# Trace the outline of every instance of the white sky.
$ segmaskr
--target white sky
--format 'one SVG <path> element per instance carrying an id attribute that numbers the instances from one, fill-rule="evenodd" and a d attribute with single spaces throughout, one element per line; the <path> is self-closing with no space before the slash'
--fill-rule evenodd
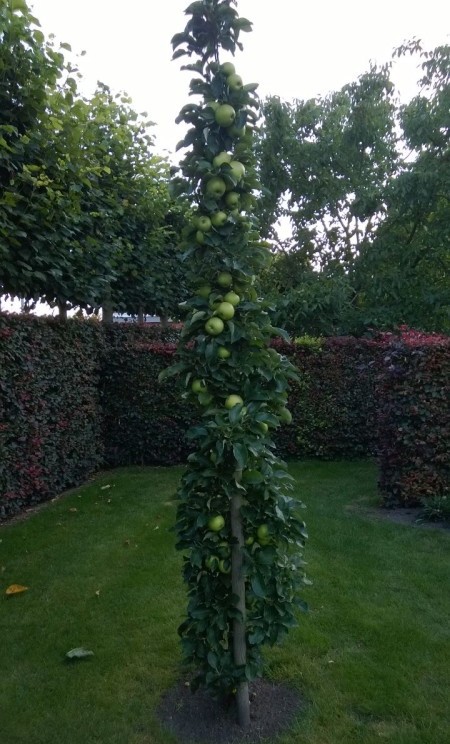
<path id="1" fill-rule="evenodd" d="M 388 60 L 394 47 L 416 35 L 430 48 L 449 41 L 450 21 L 450 4 L 444 0 L 320 0 L 305 2 L 298 0 L 238 0 L 238 13 L 254 22 L 253 33 L 241 35 L 245 50 L 236 56 L 237 70 L 246 82 L 258 82 L 260 96 L 274 94 L 284 99 L 307 98 L 338 89 L 367 70 L 370 60 L 382 63 Z M 187 18 L 183 12 L 191 0 L 33 0 L 29 0 L 45 34 L 53 32 L 59 41 L 69 42 L 76 53 L 86 49 L 87 55 L 80 60 L 80 69 L 85 79 L 85 92 L 91 92 L 97 80 L 107 83 L 115 93 L 123 89 L 130 94 L 137 111 L 147 111 L 150 118 L 157 123 L 157 152 L 173 151 L 183 131 L 173 123 L 179 110 L 188 100 L 189 73 L 179 71 L 180 61 L 171 62 L 170 37 L 184 29 Z M 402 96 L 407 100 L 415 92 L 414 83 L 418 76 L 411 64 L 403 64 L 396 77 Z"/>

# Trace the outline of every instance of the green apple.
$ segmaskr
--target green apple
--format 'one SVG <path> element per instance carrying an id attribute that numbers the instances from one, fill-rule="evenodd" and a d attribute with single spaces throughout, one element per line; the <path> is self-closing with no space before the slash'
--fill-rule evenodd
<path id="1" fill-rule="evenodd" d="M 240 162 L 236 160 L 231 160 L 229 163 L 231 170 L 232 174 L 238 181 L 242 179 L 245 174 L 245 166 Z"/>
<path id="2" fill-rule="evenodd" d="M 219 562 L 217 557 L 213 555 L 210 555 L 205 561 L 205 567 L 213 571 L 218 569 L 218 564 Z"/>
<path id="3" fill-rule="evenodd" d="M 191 388 L 192 392 L 193 392 L 197 394 L 206 392 L 207 388 L 206 384 L 203 380 L 199 379 L 195 379 L 192 381 Z"/>
<path id="4" fill-rule="evenodd" d="M 267 524 L 262 524 L 258 527 L 257 532 L 257 537 L 259 542 L 262 543 L 268 540 L 270 536 L 269 528 Z"/>
<path id="5" fill-rule="evenodd" d="M 292 422 L 292 415 L 290 411 L 285 407 L 284 407 L 279 410 L 278 414 L 281 422 L 289 424 Z"/>
<path id="6" fill-rule="evenodd" d="M 207 406 L 211 404 L 213 400 L 213 396 L 211 394 L 202 392 L 203 393 L 199 393 L 198 397 L 199 403 L 203 406 Z"/>
<path id="7" fill-rule="evenodd" d="M 231 353 L 226 347 L 220 346 L 217 352 L 217 355 L 219 359 L 226 359 L 230 357 Z"/>
<path id="8" fill-rule="evenodd" d="M 207 195 L 217 200 L 221 198 L 224 194 L 226 190 L 226 183 L 220 176 L 215 176 L 207 181 L 205 190 Z"/>
<path id="9" fill-rule="evenodd" d="M 226 212 L 222 211 L 219 211 L 214 213 L 211 217 L 211 222 L 213 227 L 218 228 L 223 226 L 226 222 L 228 218 L 228 216 Z"/>
<path id="10" fill-rule="evenodd" d="M 259 427 L 261 431 L 263 434 L 267 434 L 269 428 L 267 423 L 265 422 L 259 422 Z"/>
<path id="11" fill-rule="evenodd" d="M 260 474 L 258 470 L 249 469 L 244 471 L 243 470 L 242 481 L 244 483 L 248 483 L 257 478 L 259 478 Z"/>
<path id="12" fill-rule="evenodd" d="M 233 73 L 227 76 L 227 84 L 231 91 L 237 91 L 242 90 L 243 86 L 243 81 L 241 77 L 237 74 Z"/>
<path id="13" fill-rule="evenodd" d="M 212 100 L 207 102 L 205 107 L 208 108 L 212 109 L 214 112 L 219 108 L 220 104 L 220 103 L 214 100 Z"/>
<path id="14" fill-rule="evenodd" d="M 241 127 L 235 126 L 236 125 L 231 125 L 231 126 L 227 128 L 227 133 L 228 133 L 230 137 L 239 139 L 243 137 L 246 133 L 246 129 L 245 125 Z"/>
<path id="15" fill-rule="evenodd" d="M 232 209 L 237 208 L 237 207 L 239 203 L 239 193 L 234 191 L 230 191 L 226 194 L 225 198 L 225 202 L 228 207 Z"/>
<path id="16" fill-rule="evenodd" d="M 224 323 L 220 318 L 216 317 L 211 317 L 205 324 L 205 330 L 208 335 L 215 336 L 219 335 L 224 329 Z"/>
<path id="17" fill-rule="evenodd" d="M 236 112 L 234 108 L 229 104 L 222 104 L 215 110 L 215 119 L 217 124 L 222 127 L 227 128 L 231 127 L 235 120 L 236 116 Z"/>
<path id="18" fill-rule="evenodd" d="M 195 292 L 196 295 L 206 299 L 208 298 L 212 290 L 211 291 L 211 286 L 207 284 L 204 284 L 197 288 Z"/>
<path id="19" fill-rule="evenodd" d="M 230 62 L 226 62 L 220 65 L 220 69 L 225 76 L 227 76 L 235 74 L 235 67 L 233 63 Z"/>
<path id="20" fill-rule="evenodd" d="M 221 302 L 216 309 L 216 314 L 223 320 L 231 320 L 235 313 L 234 307 L 231 303 L 227 302 Z"/>
<path id="21" fill-rule="evenodd" d="M 215 168 L 219 168 L 224 164 L 228 164 L 230 163 L 232 159 L 232 155 L 225 151 L 223 151 L 213 158 L 213 165 Z"/>
<path id="22" fill-rule="evenodd" d="M 224 301 L 228 303 L 229 303 L 235 307 L 239 304 L 240 300 L 240 296 L 234 292 L 230 290 L 224 297 Z"/>
<path id="23" fill-rule="evenodd" d="M 225 574 L 229 574 L 231 571 L 231 565 L 230 561 L 226 559 L 223 559 L 219 561 L 218 568 L 221 573 Z"/>
<path id="24" fill-rule="evenodd" d="M 254 537 L 252 536 L 248 536 L 250 537 L 246 538 L 245 543 L 246 546 L 251 546 L 254 542 Z"/>
<path id="25" fill-rule="evenodd" d="M 225 409 L 226 407 L 229 411 L 230 410 L 235 406 L 241 404 L 243 404 L 243 400 L 240 395 L 232 394 L 227 397 L 225 401 Z"/>
<path id="26" fill-rule="evenodd" d="M 203 216 L 199 216 L 196 220 L 196 225 L 198 229 L 199 230 L 203 232 L 207 232 L 211 229 L 212 225 L 211 219 L 207 216 L 205 215 L 201 215 Z"/>
<path id="27" fill-rule="evenodd" d="M 211 531 L 218 532 L 224 527 L 225 523 L 225 522 L 224 518 L 220 515 L 216 515 L 212 517 L 211 517 L 208 522 L 208 527 Z"/>
<path id="28" fill-rule="evenodd" d="M 233 280 L 233 279 L 232 275 L 228 272 L 220 272 L 217 278 L 217 282 L 221 287 L 226 288 L 231 287 Z"/>
<path id="29" fill-rule="evenodd" d="M 204 234 L 202 231 L 198 230 L 197 231 L 195 235 L 196 242 L 200 244 L 204 244 L 205 241 Z"/>

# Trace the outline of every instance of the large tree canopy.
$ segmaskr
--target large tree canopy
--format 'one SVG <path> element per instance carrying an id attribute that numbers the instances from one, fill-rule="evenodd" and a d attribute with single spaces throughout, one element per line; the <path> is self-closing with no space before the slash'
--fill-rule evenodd
<path id="1" fill-rule="evenodd" d="M 450 47 L 443 46 L 426 53 L 416 41 L 397 50 L 398 57 L 410 52 L 422 61 L 421 93 L 408 104 L 400 107 L 391 78 L 392 64 L 372 68 L 355 82 L 323 98 L 287 103 L 273 97 L 264 103 L 265 122 L 259 144 L 261 181 L 267 190 L 261 200 L 261 219 L 267 236 L 273 238 L 277 247 L 272 269 L 265 278 L 277 303 L 279 319 L 296 332 L 311 330 L 320 333 L 360 332 L 371 326 L 391 327 L 403 322 L 428 330 L 449 330 L 449 165 L 448 134 Z M 291 237 L 281 240 L 274 226 L 280 218 L 291 227 Z"/>
<path id="2" fill-rule="evenodd" d="M 0 284 L 3 294 L 22 297 L 28 301 L 42 301 L 65 308 L 79 306 L 86 308 L 102 306 L 136 312 L 174 312 L 184 293 L 179 258 L 177 229 L 184 206 L 174 203 L 169 193 L 169 174 L 167 162 L 155 154 L 150 121 L 133 110 L 130 99 L 124 94 L 113 95 L 107 86 L 100 84 L 92 97 L 86 98 L 79 93 L 77 80 L 81 75 L 75 66 L 64 58 L 63 51 L 70 52 L 70 45 L 62 44 L 58 52 L 45 38 L 23 0 L 7 3 L 0 0 L 0 67 L 2 78 L 0 89 Z"/>

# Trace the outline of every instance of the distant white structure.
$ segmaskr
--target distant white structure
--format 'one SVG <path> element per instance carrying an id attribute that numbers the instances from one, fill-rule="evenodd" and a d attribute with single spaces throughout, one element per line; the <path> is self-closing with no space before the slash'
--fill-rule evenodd
<path id="1" fill-rule="evenodd" d="M 113 313 L 113 323 L 125 323 L 130 324 L 138 322 L 138 316 L 125 313 Z M 161 321 L 160 316 L 152 315 L 143 315 L 143 323 L 160 323 Z"/>

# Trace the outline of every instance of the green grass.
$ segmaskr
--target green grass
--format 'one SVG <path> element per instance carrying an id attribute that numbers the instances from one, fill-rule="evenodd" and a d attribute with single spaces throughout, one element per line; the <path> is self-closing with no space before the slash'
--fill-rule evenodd
<path id="1" fill-rule="evenodd" d="M 177 679 L 180 657 L 176 629 L 183 615 L 185 601 L 180 576 L 180 557 L 173 549 L 174 492 L 181 472 L 180 468 L 136 468 L 106 473 L 26 519 L 0 528 L 0 740 L 2 744 L 161 744 L 174 741 L 159 725 L 154 714 L 161 692 Z M 449 741 L 450 657 L 449 532 L 397 524 L 371 516 L 363 506 L 376 504 L 376 473 L 371 463 L 306 463 L 291 464 L 300 497 L 309 505 L 306 514 L 310 535 L 307 548 L 308 572 L 314 583 L 306 594 L 311 609 L 283 645 L 267 653 L 269 676 L 296 686 L 307 699 L 306 710 L 294 728 L 279 739 L 280 744 L 372 744 L 383 741 L 393 744 L 444 744 Z M 96 656 L 83 662 L 64 662 L 65 652 L 78 645 L 93 650 Z M 3 591 L 13 582 L 29 586 L 29 591 L 6 599 Z"/>

